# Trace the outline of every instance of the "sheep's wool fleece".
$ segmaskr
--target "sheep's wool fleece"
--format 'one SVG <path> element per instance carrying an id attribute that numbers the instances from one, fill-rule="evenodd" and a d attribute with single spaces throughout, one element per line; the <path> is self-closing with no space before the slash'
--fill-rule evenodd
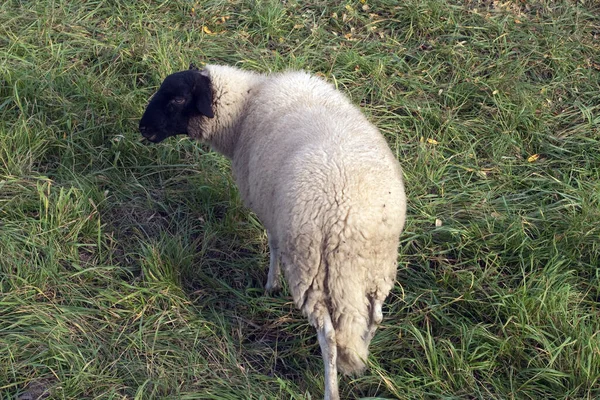
<path id="1" fill-rule="evenodd" d="M 347 373 L 362 372 L 368 352 L 368 345 L 381 318 L 380 306 L 394 284 L 397 264 L 398 240 L 405 221 L 406 205 L 401 168 L 382 135 L 344 95 L 322 79 L 303 72 L 288 72 L 270 75 L 255 74 L 231 67 L 208 65 L 206 69 L 213 88 L 215 119 L 202 118 L 190 121 L 189 134 L 206 142 L 231 159 L 234 174 L 244 203 L 255 212 L 273 237 L 279 250 L 283 271 L 296 304 L 316 327 L 320 324 L 320 311 L 324 306 L 329 312 L 335 329 L 340 371 Z"/>

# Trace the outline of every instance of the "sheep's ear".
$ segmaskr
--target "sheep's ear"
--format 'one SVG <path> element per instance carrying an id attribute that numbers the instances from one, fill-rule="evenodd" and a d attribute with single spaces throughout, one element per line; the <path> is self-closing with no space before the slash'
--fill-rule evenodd
<path id="1" fill-rule="evenodd" d="M 196 103 L 196 107 L 199 112 L 209 118 L 213 118 L 214 114 L 212 108 L 212 89 L 210 83 L 210 78 L 202 73 L 196 73 L 196 83 L 193 92 L 194 98 Z"/>

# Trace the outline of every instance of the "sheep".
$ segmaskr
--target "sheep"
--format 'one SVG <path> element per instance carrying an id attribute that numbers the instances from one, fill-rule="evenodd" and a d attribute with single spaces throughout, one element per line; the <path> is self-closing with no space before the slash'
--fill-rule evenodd
<path id="1" fill-rule="evenodd" d="M 206 143 L 231 160 L 234 177 L 245 205 L 255 213 L 266 228 L 270 255 L 266 290 L 272 292 L 280 289 L 280 272 L 282 268 L 295 304 L 315 327 L 324 362 L 326 400 L 339 399 L 337 371 L 347 374 L 360 374 L 364 371 L 370 342 L 383 317 L 382 306 L 395 281 L 399 240 L 405 221 L 406 201 L 401 167 L 381 134 L 345 96 L 324 80 L 305 72 L 293 71 L 267 75 L 222 65 L 207 65 L 201 71 L 191 65 L 190 69 L 169 75 L 151 99 L 139 123 L 139 130 L 146 139 L 156 144 L 171 136 L 183 134 Z"/>

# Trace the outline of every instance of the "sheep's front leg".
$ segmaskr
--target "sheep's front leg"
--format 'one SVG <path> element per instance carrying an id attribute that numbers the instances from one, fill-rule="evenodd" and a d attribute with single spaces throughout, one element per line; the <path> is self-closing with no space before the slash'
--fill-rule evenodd
<path id="1" fill-rule="evenodd" d="M 266 292 L 271 293 L 281 290 L 281 283 L 280 279 L 281 272 L 279 260 L 279 251 L 278 244 L 274 236 L 267 231 L 269 248 L 270 254 L 270 262 L 267 281 L 266 286 Z"/>
<path id="2" fill-rule="evenodd" d="M 317 327 L 317 333 L 325 368 L 325 391 L 324 400 L 339 400 L 339 395 L 337 375 L 337 348 L 335 332 L 329 313 L 325 311 L 322 316 L 322 320 Z"/>

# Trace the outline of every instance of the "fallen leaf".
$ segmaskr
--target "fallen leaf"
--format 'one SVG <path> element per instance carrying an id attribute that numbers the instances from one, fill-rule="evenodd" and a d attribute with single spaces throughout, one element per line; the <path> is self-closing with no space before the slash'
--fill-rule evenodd
<path id="1" fill-rule="evenodd" d="M 539 154 L 534 154 L 529 157 L 528 157 L 527 161 L 530 163 L 537 161 L 539 158 Z"/>

